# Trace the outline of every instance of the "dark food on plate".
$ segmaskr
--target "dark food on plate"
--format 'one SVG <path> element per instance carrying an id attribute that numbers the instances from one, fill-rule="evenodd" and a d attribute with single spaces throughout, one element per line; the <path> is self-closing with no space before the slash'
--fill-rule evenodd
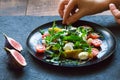
<path id="1" fill-rule="evenodd" d="M 47 30 L 49 31 L 41 30 L 40 29 L 41 36 L 42 34 L 42 44 L 39 44 L 35 46 L 36 48 L 36 53 L 38 54 L 45 55 L 45 57 L 43 57 L 47 60 L 46 61 L 54 63 L 58 63 L 58 64 L 62 63 L 66 62 L 64 63 L 71 62 L 76 63 L 78 64 L 86 62 L 93 59 L 98 58 L 96 57 L 99 53 L 101 44 L 102 44 L 102 41 L 100 39 L 102 35 L 99 33 L 95 32 L 93 28 L 90 26 L 82 26 L 76 27 L 70 26 L 64 27 L 66 26 L 61 27 L 61 28 L 56 25 L 55 22 L 54 22 L 52 27 Z"/>

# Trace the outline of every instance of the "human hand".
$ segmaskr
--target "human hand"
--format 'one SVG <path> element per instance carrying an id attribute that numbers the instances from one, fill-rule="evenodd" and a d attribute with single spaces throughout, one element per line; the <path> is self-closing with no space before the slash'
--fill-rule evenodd
<path id="1" fill-rule="evenodd" d="M 60 4 L 59 5 L 59 9 L 58 10 L 60 15 L 63 19 L 63 24 L 69 24 L 73 23 L 78 20 L 82 17 L 88 15 L 90 15 L 101 12 L 107 9 L 108 9 L 108 1 L 104 0 L 61 0 Z"/>
<path id="2" fill-rule="evenodd" d="M 116 7 L 115 5 L 111 3 L 110 5 L 109 3 L 109 7 L 112 13 L 115 18 L 116 22 L 118 22 L 120 25 L 120 12 Z"/>

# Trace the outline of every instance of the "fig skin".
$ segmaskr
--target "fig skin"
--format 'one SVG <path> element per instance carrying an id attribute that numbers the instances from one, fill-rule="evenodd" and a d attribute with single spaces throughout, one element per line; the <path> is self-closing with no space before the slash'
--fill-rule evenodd
<path id="1" fill-rule="evenodd" d="M 6 47 L 4 48 L 6 52 L 8 55 L 9 62 L 8 62 L 11 68 L 18 70 L 20 70 L 24 68 L 27 64 L 25 58 L 17 51 L 13 49 L 10 49 Z M 15 53 L 19 54 L 17 55 L 19 56 L 23 59 L 24 63 L 20 63 L 17 59 L 17 57 L 15 57 Z"/>
<path id="2" fill-rule="evenodd" d="M 4 32 L 3 34 L 5 38 L 5 47 L 9 48 L 10 49 L 14 49 L 20 52 L 23 50 L 22 45 L 18 42 L 12 38 L 7 36 Z"/>

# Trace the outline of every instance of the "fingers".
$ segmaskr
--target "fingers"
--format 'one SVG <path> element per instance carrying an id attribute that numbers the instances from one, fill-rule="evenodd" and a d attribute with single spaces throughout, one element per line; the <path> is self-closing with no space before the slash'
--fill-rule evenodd
<path id="1" fill-rule="evenodd" d="M 76 12 L 77 7 L 76 9 L 77 4 L 76 4 L 75 0 L 63 0 L 60 2 L 59 9 L 58 10 L 61 17 L 63 18 L 63 22 L 61 23 L 66 24 L 70 24 L 78 20 L 79 20 L 79 18 L 83 17 L 83 12 L 84 10 Z M 67 5 L 67 6 L 66 7 L 66 5 Z"/>
<path id="2" fill-rule="evenodd" d="M 85 13 L 83 11 L 79 11 L 77 12 L 68 18 L 66 22 L 67 26 L 69 24 L 71 24 L 75 22 L 80 19 L 80 18 L 84 16 Z"/>
<path id="3" fill-rule="evenodd" d="M 63 17 L 65 6 L 66 5 L 68 4 L 69 0 L 61 0 L 58 8 L 58 11 L 61 17 Z"/>
<path id="4" fill-rule="evenodd" d="M 120 18 L 120 12 L 116 7 L 115 5 L 111 3 L 110 5 L 109 3 L 109 7 L 111 11 L 115 18 Z"/>
<path id="5" fill-rule="evenodd" d="M 66 24 L 67 19 L 70 17 L 70 14 L 73 9 L 74 9 L 75 5 L 74 1 L 73 3 L 74 0 L 70 0 L 67 7 L 66 7 L 63 17 L 63 24 Z"/>
<path id="6" fill-rule="evenodd" d="M 71 15 L 75 14 L 76 10 L 76 7 L 74 7 L 71 12 Z"/>

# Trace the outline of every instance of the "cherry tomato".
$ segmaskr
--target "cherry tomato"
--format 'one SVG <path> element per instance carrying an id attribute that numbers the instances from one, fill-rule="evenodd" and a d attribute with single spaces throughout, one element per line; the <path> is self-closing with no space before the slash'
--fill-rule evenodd
<path id="1" fill-rule="evenodd" d="M 102 43 L 103 42 L 99 39 L 93 39 L 92 41 L 92 45 L 94 45 L 96 47 L 100 47 L 100 46 Z"/>
<path id="2" fill-rule="evenodd" d="M 90 33 L 88 36 L 88 38 L 97 39 L 100 37 L 97 33 Z"/>
<path id="3" fill-rule="evenodd" d="M 47 36 L 49 36 L 49 33 L 45 33 L 42 35 L 42 39 L 43 39 Z"/>
<path id="4" fill-rule="evenodd" d="M 92 48 L 92 52 L 91 52 L 94 58 L 95 57 L 98 55 L 99 51 L 97 48 Z"/>
<path id="5" fill-rule="evenodd" d="M 44 53 L 45 51 L 45 46 L 43 45 L 38 44 L 37 46 L 36 44 L 36 52 L 39 53 Z"/>

